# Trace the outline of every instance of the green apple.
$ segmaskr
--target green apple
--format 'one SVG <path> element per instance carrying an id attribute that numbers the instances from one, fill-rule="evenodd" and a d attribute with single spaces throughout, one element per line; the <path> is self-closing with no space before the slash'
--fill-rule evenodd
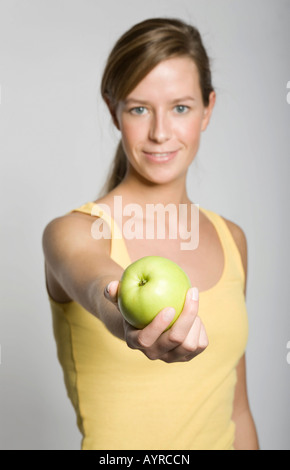
<path id="1" fill-rule="evenodd" d="M 161 310 L 166 307 L 173 307 L 176 313 L 168 328 L 172 326 L 177 319 L 183 309 L 187 292 L 191 285 L 189 278 L 182 268 L 177 264 L 171 260 L 164 257 L 156 256 L 146 256 L 130 264 L 125 270 L 119 283 L 118 298 L 118 304 L 120 311 L 127 322 L 136 328 L 141 329 L 148 325 Z"/>

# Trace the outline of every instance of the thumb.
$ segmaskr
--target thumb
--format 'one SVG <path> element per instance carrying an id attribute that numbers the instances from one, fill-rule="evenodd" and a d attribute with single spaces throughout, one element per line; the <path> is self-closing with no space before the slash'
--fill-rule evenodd
<path id="1" fill-rule="evenodd" d="M 119 281 L 111 281 L 105 288 L 104 292 L 104 296 L 110 301 L 115 304 L 117 304 L 118 300 L 118 293 Z"/>

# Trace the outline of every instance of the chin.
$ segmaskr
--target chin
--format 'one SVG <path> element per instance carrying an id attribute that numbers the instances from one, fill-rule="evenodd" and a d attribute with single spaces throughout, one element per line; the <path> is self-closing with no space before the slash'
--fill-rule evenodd
<path id="1" fill-rule="evenodd" d="M 142 166 L 134 165 L 134 167 L 131 162 L 130 166 L 129 175 L 139 180 L 141 183 L 149 185 L 165 185 L 173 183 L 178 180 L 183 181 L 185 178 L 188 170 L 188 166 L 182 170 L 180 167 L 178 172 L 173 166 L 165 168 L 149 167 L 146 165 Z"/>
<path id="2" fill-rule="evenodd" d="M 172 172 L 164 172 L 163 174 L 159 174 L 149 175 L 145 175 L 143 176 L 147 181 L 153 185 L 168 185 L 174 183 L 184 177 L 185 173 L 179 174 L 172 174 Z"/>

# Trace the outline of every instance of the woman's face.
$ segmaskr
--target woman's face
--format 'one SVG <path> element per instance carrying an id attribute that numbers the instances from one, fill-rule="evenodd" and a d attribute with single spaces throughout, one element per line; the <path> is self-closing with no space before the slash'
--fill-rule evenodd
<path id="1" fill-rule="evenodd" d="M 115 123 L 121 132 L 123 145 L 129 162 L 136 172 L 151 182 L 161 184 L 185 177 L 188 168 L 195 157 L 199 147 L 201 132 L 205 130 L 208 124 L 215 100 L 215 92 L 211 93 L 209 106 L 205 108 L 199 83 L 198 71 L 194 62 L 189 58 L 172 58 L 157 65 L 117 107 Z"/>

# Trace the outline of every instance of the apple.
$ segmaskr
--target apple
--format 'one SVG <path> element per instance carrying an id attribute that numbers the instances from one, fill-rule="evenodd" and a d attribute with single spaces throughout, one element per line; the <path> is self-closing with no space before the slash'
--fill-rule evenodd
<path id="1" fill-rule="evenodd" d="M 130 264 L 124 271 L 119 284 L 118 295 L 118 303 L 119 309 L 126 321 L 136 328 L 141 329 L 148 325 L 161 310 L 166 307 L 174 307 L 176 314 L 167 329 L 170 328 L 177 319 L 183 309 L 187 292 L 191 285 L 189 278 L 182 268 L 177 264 L 171 260 L 160 256 L 146 256 Z"/>

